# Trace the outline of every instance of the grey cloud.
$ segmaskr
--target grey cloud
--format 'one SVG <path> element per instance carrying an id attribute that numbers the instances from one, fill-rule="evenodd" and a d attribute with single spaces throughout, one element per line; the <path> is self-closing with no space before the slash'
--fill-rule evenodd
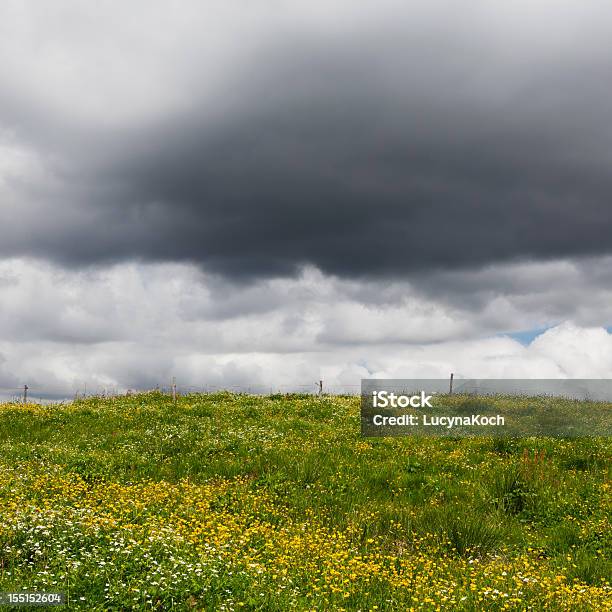
<path id="1" fill-rule="evenodd" d="M 611 254 L 609 225 L 612 220 L 610 162 L 612 119 L 609 45 L 597 27 L 584 45 L 544 38 L 538 30 L 515 44 L 518 25 L 511 21 L 494 42 L 480 13 L 451 25 L 442 13 L 419 20 L 407 12 L 395 21 L 330 36 L 312 30 L 264 41 L 252 59 L 233 66 L 223 85 L 204 98 L 205 84 L 197 82 L 197 66 L 192 66 L 194 100 L 189 110 L 126 126 L 74 125 L 64 141 L 52 115 L 38 119 L 50 125 L 41 151 L 52 160 L 53 185 L 17 186 L 24 223 L 15 222 L 0 244 L 3 255 L 33 255 L 73 266 L 110 263 L 123 260 L 188 261 L 237 281 L 294 274 L 310 263 L 324 272 L 345 277 L 415 277 L 424 271 L 480 267 L 493 263 Z M 608 10 L 603 7 L 581 16 L 570 35 L 584 35 Z"/>

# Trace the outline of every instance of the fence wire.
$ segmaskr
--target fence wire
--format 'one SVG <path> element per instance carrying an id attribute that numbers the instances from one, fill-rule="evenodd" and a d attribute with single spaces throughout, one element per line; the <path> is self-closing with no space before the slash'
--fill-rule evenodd
<path id="1" fill-rule="evenodd" d="M 93 397 L 102 398 L 109 398 L 144 393 L 159 392 L 171 396 L 175 390 L 177 395 L 204 394 L 213 394 L 225 392 L 261 396 L 295 394 L 306 394 L 315 396 L 320 394 L 333 395 L 360 395 L 360 384 L 321 386 L 319 381 L 310 384 L 296 385 L 265 385 L 261 384 L 243 385 L 216 385 L 212 384 L 194 385 L 177 385 L 174 389 L 172 384 L 160 385 L 150 388 L 125 388 L 116 386 L 84 385 L 77 387 L 71 392 L 53 391 L 40 387 L 33 386 L 9 387 L 0 387 L 0 401 L 12 403 L 30 403 L 45 404 L 60 403 Z"/>

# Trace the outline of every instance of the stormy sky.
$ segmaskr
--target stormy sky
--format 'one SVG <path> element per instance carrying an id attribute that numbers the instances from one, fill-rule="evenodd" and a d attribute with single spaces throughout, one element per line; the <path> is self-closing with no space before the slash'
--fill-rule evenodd
<path id="1" fill-rule="evenodd" d="M 26 383 L 43 395 L 61 396 L 83 387 L 143 388 L 166 384 L 175 375 L 182 386 L 306 387 L 323 377 L 331 387 L 353 388 L 362 377 L 424 375 L 590 377 L 612 376 L 612 199 L 612 7 L 606 2 L 425 2 L 190 2 L 59 2 L 7 1 L 0 8 L 0 392 L 6 394 Z"/>

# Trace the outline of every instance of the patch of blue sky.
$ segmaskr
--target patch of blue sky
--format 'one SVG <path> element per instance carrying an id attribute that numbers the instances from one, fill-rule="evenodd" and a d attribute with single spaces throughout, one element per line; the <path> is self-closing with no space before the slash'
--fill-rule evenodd
<path id="1" fill-rule="evenodd" d="M 508 336 L 516 340 L 522 344 L 526 346 L 530 344 L 537 337 L 549 329 L 551 327 L 542 327 L 528 330 L 524 330 L 520 331 L 503 334 L 503 335 Z"/>

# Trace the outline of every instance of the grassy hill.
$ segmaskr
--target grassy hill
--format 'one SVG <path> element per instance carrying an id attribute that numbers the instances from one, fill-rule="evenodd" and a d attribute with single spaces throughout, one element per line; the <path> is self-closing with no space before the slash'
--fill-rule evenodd
<path id="1" fill-rule="evenodd" d="M 311 609 L 384 610 L 406 609 L 511 610 L 612 610 L 610 439 L 362 438 L 359 433 L 359 398 L 294 396 L 259 397 L 229 394 L 183 396 L 174 404 L 168 396 L 153 393 L 106 399 L 93 398 L 59 406 L 0 405 L 0 590 L 60 591 L 68 594 L 72 606 L 89 610 L 136 609 L 304 610 Z"/>

